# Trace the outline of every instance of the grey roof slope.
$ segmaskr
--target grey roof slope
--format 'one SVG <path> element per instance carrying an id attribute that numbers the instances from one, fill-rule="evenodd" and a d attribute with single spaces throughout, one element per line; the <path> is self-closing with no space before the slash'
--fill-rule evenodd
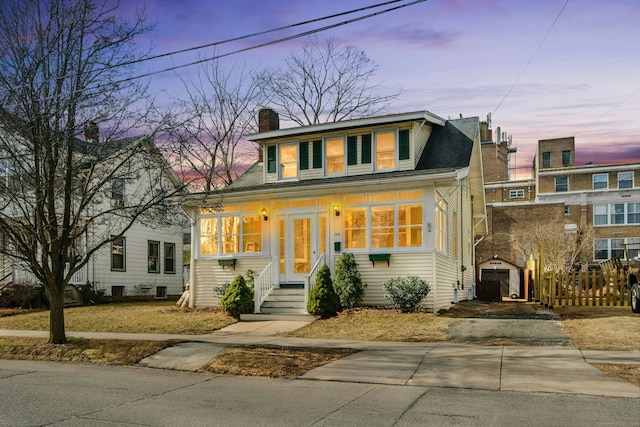
<path id="1" fill-rule="evenodd" d="M 479 127 L 479 117 L 471 117 L 462 119 L 448 120 L 442 128 L 434 128 L 419 160 L 416 169 L 419 170 L 425 170 L 437 168 L 459 168 L 469 166 L 474 139 Z"/>
<path id="2" fill-rule="evenodd" d="M 462 119 L 448 120 L 443 127 L 435 127 L 430 136 L 415 170 L 379 173 L 331 178 L 331 182 L 336 184 L 362 181 L 372 179 L 381 179 L 415 175 L 416 173 L 425 174 L 432 174 L 445 172 L 469 166 L 474 139 L 479 127 L 479 117 L 471 117 Z M 255 163 L 242 175 L 231 184 L 219 192 L 239 192 L 249 190 L 263 190 L 296 187 L 305 187 L 327 182 L 327 178 L 322 178 L 307 180 L 267 183 L 263 183 L 263 163 Z"/>

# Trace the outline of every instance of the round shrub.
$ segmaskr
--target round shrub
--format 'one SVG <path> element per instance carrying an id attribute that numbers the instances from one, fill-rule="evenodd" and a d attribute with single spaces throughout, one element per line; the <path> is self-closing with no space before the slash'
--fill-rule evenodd
<path id="1" fill-rule="evenodd" d="M 253 290 L 248 287 L 242 275 L 238 275 L 226 289 L 220 301 L 220 308 L 228 314 L 236 318 L 239 318 L 240 314 L 252 312 L 254 306 L 253 297 Z"/>
<path id="2" fill-rule="evenodd" d="M 314 315 L 318 315 L 324 319 L 328 318 L 337 314 L 341 310 L 340 300 L 333 287 L 328 266 L 326 264 L 318 270 L 314 287 L 312 289 L 309 295 L 309 299 L 307 303 L 307 312 Z"/>
<path id="3" fill-rule="evenodd" d="M 333 283 L 334 288 L 340 299 L 342 307 L 347 308 L 352 308 L 361 305 L 363 298 L 365 289 L 367 285 L 362 283 L 361 275 L 357 269 L 357 263 L 353 254 L 349 253 L 345 253 L 337 260 L 335 270 L 335 275 Z"/>
<path id="4" fill-rule="evenodd" d="M 400 309 L 403 313 L 414 312 L 418 310 L 422 301 L 427 295 L 430 290 L 429 284 L 422 279 L 416 276 L 407 276 L 390 279 L 384 282 L 383 286 L 385 291 L 385 297 L 390 300 L 395 308 Z"/>

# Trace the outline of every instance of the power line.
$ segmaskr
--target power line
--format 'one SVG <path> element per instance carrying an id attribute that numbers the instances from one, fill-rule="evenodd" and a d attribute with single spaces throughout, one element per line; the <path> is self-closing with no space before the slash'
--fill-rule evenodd
<path id="1" fill-rule="evenodd" d="M 576 135 L 584 131 L 593 125 L 598 122 L 604 117 L 623 104 L 628 100 L 640 92 L 640 87 L 633 92 L 627 96 L 621 101 L 613 106 L 608 110 L 591 122 L 583 127 L 573 134 Z"/>
<path id="2" fill-rule="evenodd" d="M 423 2 L 428 0 L 417 0 L 411 2 L 330 25 L 313 30 L 306 31 L 301 33 L 229 52 L 224 54 L 214 56 L 189 63 L 166 68 L 156 71 L 135 75 L 130 77 L 96 86 L 94 90 L 102 88 L 110 85 L 123 83 L 183 68 L 218 59 L 251 50 L 291 40 L 313 34 L 355 22 Z M 283 30 L 297 27 L 338 17 L 352 14 L 401 2 L 407 0 L 392 0 L 346 11 L 275 28 L 233 38 L 160 54 L 120 63 L 97 69 L 96 73 L 120 67 L 133 65 L 157 59 L 225 44 Z M 26 86 L 13 86 L 13 91 Z M 3 89 L 0 93 L 7 92 L 11 89 Z"/>
<path id="3" fill-rule="evenodd" d="M 570 0 L 565 0 L 564 4 L 556 16 L 553 22 L 547 31 L 540 43 L 531 56 L 523 69 L 515 81 L 508 90 L 502 99 L 493 111 L 492 116 L 497 111 L 506 99 L 510 94 L 513 89 L 518 83 L 520 79 L 523 75 L 539 51 L 552 30 L 556 24 L 560 16 L 563 12 L 567 5 Z"/>

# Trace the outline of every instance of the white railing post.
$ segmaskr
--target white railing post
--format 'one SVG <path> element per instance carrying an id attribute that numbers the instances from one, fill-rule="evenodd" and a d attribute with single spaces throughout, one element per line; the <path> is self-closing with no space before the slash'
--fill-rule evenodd
<path id="1" fill-rule="evenodd" d="M 272 268 L 273 262 L 272 260 L 258 276 L 254 277 L 254 313 L 259 314 L 261 311 L 261 305 L 272 290 L 275 286 L 275 281 L 272 280 Z"/>
<path id="2" fill-rule="evenodd" d="M 314 265 L 309 274 L 304 277 L 304 295 L 305 313 L 306 309 L 308 303 L 310 291 L 311 291 L 314 285 L 313 279 L 316 274 L 318 270 L 324 263 L 324 254 L 321 255 Z"/>

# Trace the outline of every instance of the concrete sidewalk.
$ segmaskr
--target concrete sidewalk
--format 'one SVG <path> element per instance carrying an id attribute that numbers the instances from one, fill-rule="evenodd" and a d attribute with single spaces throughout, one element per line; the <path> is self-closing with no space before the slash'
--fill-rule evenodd
<path id="1" fill-rule="evenodd" d="M 140 361 L 139 366 L 155 368 L 198 371 L 221 351 L 230 345 L 255 344 L 284 346 L 353 348 L 361 351 L 352 355 L 307 372 L 299 379 L 312 380 L 433 387 L 442 387 L 530 393 L 559 393 L 640 398 L 640 388 L 616 377 L 604 374 L 588 363 L 640 364 L 640 351 L 607 351 L 583 350 L 569 346 L 488 346 L 450 343 L 381 342 L 295 338 L 283 337 L 284 333 L 301 327 L 306 322 L 268 321 L 241 322 L 207 335 L 81 333 L 67 332 L 69 337 L 153 340 L 174 340 L 180 342 Z M 46 332 L 0 330 L 0 336 L 49 336 Z"/>

